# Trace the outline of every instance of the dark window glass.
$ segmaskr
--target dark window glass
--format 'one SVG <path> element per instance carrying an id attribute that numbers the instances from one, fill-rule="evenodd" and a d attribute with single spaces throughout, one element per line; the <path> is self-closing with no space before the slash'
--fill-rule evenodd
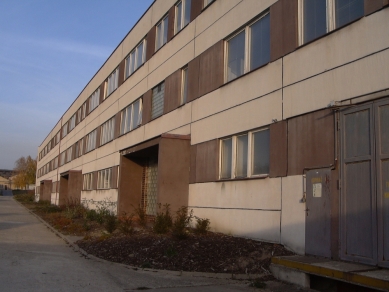
<path id="1" fill-rule="evenodd" d="M 305 43 L 310 41 L 323 35 L 327 32 L 327 22 L 326 17 L 327 19 L 326 6 L 326 0 L 305 0 L 303 9 L 304 19 L 303 18 L 304 26 L 304 38 L 303 42 Z"/>
<path id="2" fill-rule="evenodd" d="M 335 11 L 336 19 L 336 28 L 340 27 L 359 18 L 363 16 L 364 12 L 364 1 L 362 0 L 336 0 Z"/>
<path id="3" fill-rule="evenodd" d="M 268 14 L 263 17 L 252 25 L 251 26 L 251 47 L 250 53 L 251 51 L 250 69 L 252 70 L 265 64 L 270 61 L 270 15 Z"/>

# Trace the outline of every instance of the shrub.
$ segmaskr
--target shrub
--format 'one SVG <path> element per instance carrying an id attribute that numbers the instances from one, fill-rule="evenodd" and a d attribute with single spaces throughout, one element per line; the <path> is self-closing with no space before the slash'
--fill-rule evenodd
<path id="1" fill-rule="evenodd" d="M 25 193 L 27 192 L 22 193 L 18 193 L 15 191 L 13 191 L 14 195 L 14 198 L 18 201 L 22 203 L 30 203 L 34 202 L 35 199 L 35 195 L 32 193 Z"/>
<path id="2" fill-rule="evenodd" d="M 124 234 L 129 235 L 134 233 L 133 222 L 133 214 L 127 215 L 127 214 L 125 211 L 122 216 L 119 219 L 119 230 Z"/>
<path id="3" fill-rule="evenodd" d="M 179 208 L 177 212 L 176 211 L 176 216 L 173 223 L 172 230 L 172 234 L 175 238 L 180 239 L 184 239 L 188 237 L 187 229 L 193 217 L 193 211 L 192 209 L 189 213 L 188 211 L 188 207 L 184 206 L 180 208 Z"/>
<path id="4" fill-rule="evenodd" d="M 97 219 L 98 215 L 96 210 L 92 209 L 87 209 L 85 214 L 85 218 L 90 221 L 97 221 Z"/>
<path id="5" fill-rule="evenodd" d="M 117 216 L 113 213 L 109 213 L 109 214 L 105 216 L 104 226 L 108 233 L 112 233 L 116 230 L 118 225 L 118 221 Z"/>
<path id="6" fill-rule="evenodd" d="M 110 218 L 109 218 L 113 213 L 111 210 L 111 209 L 115 203 L 111 202 L 109 199 L 105 199 L 102 201 L 100 201 L 96 203 L 96 211 L 97 215 L 96 220 L 101 226 L 105 221 L 110 220 L 112 219 Z M 117 217 L 114 214 L 115 218 Z"/>
<path id="7" fill-rule="evenodd" d="M 86 213 L 87 213 L 87 210 L 81 203 L 77 202 L 69 202 L 65 207 L 65 216 L 70 219 L 75 219 L 84 218 Z"/>
<path id="8" fill-rule="evenodd" d="M 138 207 L 134 208 L 135 215 L 137 216 L 138 222 L 142 227 L 145 227 L 147 224 L 147 217 L 145 209 L 144 209 L 139 205 Z"/>
<path id="9" fill-rule="evenodd" d="M 196 218 L 196 224 L 194 230 L 195 233 L 199 234 L 203 234 L 207 233 L 208 230 L 209 232 L 210 226 L 210 220 L 205 218 L 194 217 Z"/>
<path id="10" fill-rule="evenodd" d="M 164 210 L 161 210 L 161 204 L 159 204 L 159 211 L 156 216 L 153 228 L 153 231 L 158 234 L 163 234 L 167 233 L 172 226 L 173 220 L 170 211 L 170 207 L 169 203 L 164 205 Z"/>

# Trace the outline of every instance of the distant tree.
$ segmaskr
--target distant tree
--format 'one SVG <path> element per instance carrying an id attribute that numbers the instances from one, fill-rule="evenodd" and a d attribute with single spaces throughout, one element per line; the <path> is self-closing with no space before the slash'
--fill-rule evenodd
<path id="1" fill-rule="evenodd" d="M 25 157 L 21 156 L 15 163 L 15 167 L 14 169 L 15 173 L 17 173 L 13 181 L 15 187 L 21 189 L 25 189 L 27 185 L 31 184 L 35 184 L 37 163 L 35 159 L 34 159 L 29 156 Z"/>

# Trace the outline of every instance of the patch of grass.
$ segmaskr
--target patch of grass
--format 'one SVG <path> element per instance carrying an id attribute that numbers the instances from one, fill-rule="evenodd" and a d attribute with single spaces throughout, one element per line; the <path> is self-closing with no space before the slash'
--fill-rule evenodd
<path id="1" fill-rule="evenodd" d="M 159 211 L 156 216 L 153 228 L 153 231 L 158 234 L 166 234 L 172 226 L 173 222 L 173 220 L 172 216 L 170 212 L 170 205 L 165 203 L 163 211 L 162 209 L 161 211 L 161 204 L 159 204 Z"/>
<path id="2" fill-rule="evenodd" d="M 184 206 L 177 210 L 175 218 L 172 227 L 172 234 L 175 238 L 180 239 L 184 239 L 188 237 L 188 234 L 187 229 L 193 217 L 193 210 L 188 211 L 188 207 Z"/>
<path id="3" fill-rule="evenodd" d="M 33 193 L 29 193 L 25 192 L 23 193 L 15 191 L 13 191 L 14 197 L 16 200 L 22 203 L 33 203 L 35 199 L 35 195 Z"/>

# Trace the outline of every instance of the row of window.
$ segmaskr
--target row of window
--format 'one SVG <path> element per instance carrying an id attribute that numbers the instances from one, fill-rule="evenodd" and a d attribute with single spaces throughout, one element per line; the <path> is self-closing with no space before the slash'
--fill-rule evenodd
<path id="1" fill-rule="evenodd" d="M 39 161 L 40 160 L 48 154 L 51 150 L 53 148 L 59 143 L 60 139 L 60 131 L 58 131 L 58 132 L 48 143 L 42 150 L 39 154 L 38 157 Z"/>
<path id="2" fill-rule="evenodd" d="M 100 88 L 98 88 L 66 123 L 62 126 L 61 133 L 59 132 L 58 137 L 62 134 L 62 138 L 66 136 L 81 121 L 99 105 L 100 101 Z M 125 78 L 127 78 L 131 75 L 145 62 L 146 56 L 146 39 L 144 38 L 130 53 L 127 57 L 125 63 Z M 175 33 L 177 33 L 183 29 L 190 21 L 191 7 L 191 0 L 182 0 L 177 3 L 175 7 Z M 168 16 L 166 15 L 156 26 L 156 31 L 155 50 L 157 50 L 163 46 L 167 41 L 168 25 Z M 103 100 L 111 94 L 118 88 L 119 78 L 119 68 L 116 68 L 110 75 L 105 82 L 104 85 L 105 90 Z M 39 160 L 45 156 L 51 149 L 44 148 L 39 156 Z M 204 0 L 203 5 L 204 8 L 215 1 L 213 0 Z M 55 145 L 60 141 L 57 138 Z"/>

